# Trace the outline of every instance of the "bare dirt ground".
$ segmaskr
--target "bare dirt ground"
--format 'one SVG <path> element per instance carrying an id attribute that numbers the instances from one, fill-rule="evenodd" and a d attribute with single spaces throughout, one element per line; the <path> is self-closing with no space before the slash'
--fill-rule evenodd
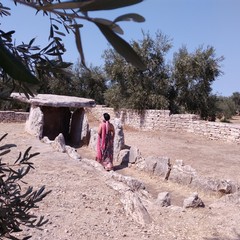
<path id="1" fill-rule="evenodd" d="M 24 123 L 6 124 L 0 123 L 0 134 L 8 133 L 7 138 L 0 144 L 13 143 L 17 145 L 7 157 L 15 160 L 19 151 L 24 152 L 28 146 L 32 146 L 32 152 L 42 153 L 34 158 L 35 169 L 26 176 L 25 181 L 36 189 L 45 185 L 47 190 L 53 190 L 39 205 L 38 209 L 33 210 L 38 216 L 42 215 L 50 220 L 41 230 L 27 228 L 16 236 L 20 237 L 32 234 L 32 239 L 81 240 L 125 239 L 129 240 L 142 239 L 160 240 L 185 239 L 197 240 L 201 239 L 210 240 L 240 240 L 240 213 L 240 198 L 230 201 L 215 195 L 198 192 L 199 196 L 205 204 L 205 208 L 193 209 L 182 209 L 177 207 L 153 209 L 148 209 L 153 219 L 152 223 L 144 226 L 133 221 L 131 217 L 126 215 L 118 193 L 107 185 L 103 176 L 90 164 L 69 158 L 67 154 L 54 151 L 50 145 L 43 143 L 24 131 Z M 211 141 L 201 137 L 186 133 L 160 132 L 143 132 L 127 128 L 124 131 L 126 145 L 138 147 L 144 157 L 149 156 L 168 156 L 173 163 L 176 159 L 182 159 L 184 163 L 192 166 L 201 175 L 238 181 L 240 177 L 239 151 L 240 145 L 218 141 Z M 148 192 L 155 198 L 159 192 L 170 192 L 173 206 L 182 206 L 183 200 L 191 195 L 195 190 L 169 182 L 164 182 L 157 178 L 130 168 L 121 169 L 116 167 L 116 171 L 122 174 L 133 176 L 144 183 Z M 87 158 L 93 161 L 95 153 L 87 147 L 83 147 L 77 150 L 83 158 Z"/>

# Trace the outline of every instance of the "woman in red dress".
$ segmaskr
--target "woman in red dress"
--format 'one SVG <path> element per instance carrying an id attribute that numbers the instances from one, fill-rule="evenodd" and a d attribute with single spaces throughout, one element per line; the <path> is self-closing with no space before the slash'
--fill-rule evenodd
<path id="1" fill-rule="evenodd" d="M 112 124 L 108 121 L 110 120 L 110 116 L 108 113 L 104 113 L 103 115 L 103 119 L 99 126 L 98 130 L 97 149 L 97 153 L 96 160 L 103 165 L 104 168 L 108 171 L 113 170 L 113 145 L 115 132 L 113 124 Z"/>

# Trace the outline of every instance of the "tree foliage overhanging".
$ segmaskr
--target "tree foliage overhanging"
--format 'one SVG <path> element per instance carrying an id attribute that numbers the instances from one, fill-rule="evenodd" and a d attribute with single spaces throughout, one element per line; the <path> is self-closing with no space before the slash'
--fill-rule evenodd
<path id="1" fill-rule="evenodd" d="M 82 65 L 86 67 L 84 52 L 84 47 L 82 45 L 80 32 L 84 21 L 90 22 L 96 25 L 109 43 L 129 62 L 137 68 L 144 70 L 145 66 L 142 60 L 129 44 L 119 36 L 124 33 L 119 23 L 123 21 L 129 21 L 142 22 L 146 20 L 140 15 L 135 13 L 125 14 L 117 17 L 112 21 L 107 19 L 91 17 L 89 13 L 93 11 L 106 10 L 110 10 L 125 7 L 140 3 L 144 0 L 130 0 L 126 1 L 104 0 L 99 1 L 95 0 L 74 1 L 62 2 L 58 0 L 47 1 L 39 0 L 34 1 L 14 0 L 15 4 L 21 4 L 34 9 L 37 14 L 42 13 L 44 16 L 49 17 L 50 23 L 49 39 L 51 40 L 47 46 L 41 49 L 34 45 L 34 38 L 27 43 L 15 46 L 12 41 L 12 36 L 15 30 L 10 30 L 7 32 L 0 31 L 0 77 L 2 82 L 0 92 L 2 98 L 7 98 L 13 89 L 24 92 L 27 97 L 37 91 L 33 86 L 39 85 L 39 80 L 42 81 L 50 77 L 57 77 L 58 74 L 66 74 L 65 69 L 72 64 L 63 62 L 62 56 L 66 50 L 65 49 L 62 38 L 67 34 L 71 33 L 75 36 L 76 46 L 78 50 Z M 3 6 L 0 2 L 0 17 L 9 17 L 11 14 L 10 8 Z M 60 31 L 60 26 L 64 26 L 65 32 Z"/>

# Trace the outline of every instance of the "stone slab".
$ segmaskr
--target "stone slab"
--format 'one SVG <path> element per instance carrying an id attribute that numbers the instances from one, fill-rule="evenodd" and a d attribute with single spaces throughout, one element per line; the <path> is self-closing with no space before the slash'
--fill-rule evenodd
<path id="1" fill-rule="evenodd" d="M 96 105 L 95 101 L 92 99 L 82 98 L 78 97 L 61 95 L 47 94 L 38 94 L 33 97 L 28 98 L 23 94 L 15 93 L 11 93 L 11 97 L 22 102 L 28 103 L 32 105 L 40 106 L 59 107 L 72 107 L 77 108 L 90 107 L 95 107 Z"/>

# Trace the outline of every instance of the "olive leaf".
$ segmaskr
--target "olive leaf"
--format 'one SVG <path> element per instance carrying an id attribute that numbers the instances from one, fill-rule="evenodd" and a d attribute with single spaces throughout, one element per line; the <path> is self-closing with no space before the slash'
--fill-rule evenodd
<path id="1" fill-rule="evenodd" d="M 92 22 L 99 23 L 107 26 L 112 29 L 115 33 L 122 34 L 124 33 L 121 27 L 115 23 L 109 20 L 100 18 L 91 18 Z"/>
<path id="2" fill-rule="evenodd" d="M 125 14 L 118 17 L 112 22 L 116 23 L 114 22 L 125 21 L 129 21 L 140 22 L 144 22 L 145 20 L 146 19 L 142 16 L 138 14 L 134 13 L 127 13 L 129 14 Z"/>
<path id="3" fill-rule="evenodd" d="M 91 0 L 93 1 L 89 1 L 86 5 L 81 7 L 81 11 L 89 11 L 106 10 L 110 10 L 125 7 L 132 5 L 137 4 L 143 1 L 144 0 L 123 0 L 119 1 L 113 0 L 100 0 L 102 1 L 96 0 Z"/>
<path id="4" fill-rule="evenodd" d="M 40 10 L 48 11 L 56 9 L 75 9 L 77 8 L 84 12 L 90 11 L 105 10 L 110 10 L 125 7 L 139 3 L 143 1 L 144 0 L 123 0 L 119 1 L 113 0 L 100 0 L 102 1 L 96 0 L 91 0 L 87 1 L 83 1 L 85 2 L 79 1 L 71 1 L 63 2 L 55 4 L 49 4 L 42 6 L 37 6 L 37 9 Z"/>
<path id="5" fill-rule="evenodd" d="M 38 10 L 49 11 L 57 9 L 70 9 L 81 8 L 85 6 L 85 5 L 89 3 L 89 2 L 67 1 L 69 2 L 62 2 L 55 4 L 48 4 L 43 6 L 41 5 L 36 7 Z"/>
<path id="6" fill-rule="evenodd" d="M 147 68 L 146 67 L 139 55 L 138 55 L 128 43 L 116 34 L 108 27 L 105 25 L 98 23 L 95 22 L 95 23 L 102 33 L 117 52 L 121 55 L 129 62 L 133 65 L 141 70 L 145 70 Z"/>
<path id="7" fill-rule="evenodd" d="M 39 83 L 39 81 L 25 66 L 21 61 L 17 58 L 4 46 L 3 42 L 0 37 L 0 57 L 1 55 L 0 61 L 0 65 L 6 73 L 14 79 L 18 80 L 21 82 L 25 82 L 33 84 L 35 84 Z"/>

